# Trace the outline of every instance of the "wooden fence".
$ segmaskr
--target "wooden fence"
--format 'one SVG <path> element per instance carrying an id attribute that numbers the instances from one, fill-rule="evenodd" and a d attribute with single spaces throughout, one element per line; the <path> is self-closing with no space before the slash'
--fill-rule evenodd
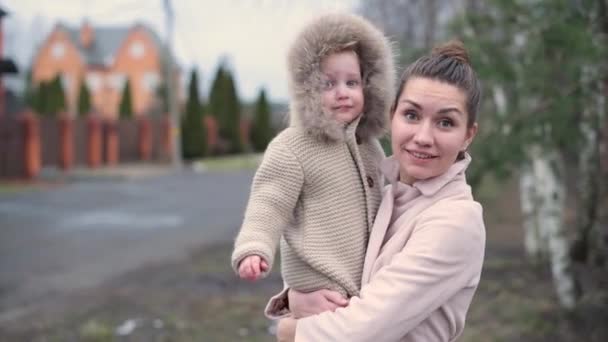
<path id="1" fill-rule="evenodd" d="M 66 170 L 76 166 L 100 167 L 104 165 L 113 165 L 123 162 L 152 161 L 164 162 L 169 160 L 171 151 L 168 119 L 164 117 L 152 118 L 148 117 L 128 120 L 103 120 L 94 116 L 73 119 L 61 118 L 39 117 L 30 111 L 17 116 L 0 118 L 0 178 L 31 178 L 36 176 L 42 167 L 56 167 Z"/>

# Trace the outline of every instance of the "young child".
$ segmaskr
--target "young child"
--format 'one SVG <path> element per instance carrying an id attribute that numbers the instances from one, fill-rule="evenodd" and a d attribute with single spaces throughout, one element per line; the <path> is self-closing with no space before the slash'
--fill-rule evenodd
<path id="1" fill-rule="evenodd" d="M 272 267 L 276 247 L 280 239 L 283 279 L 291 288 L 305 292 L 326 288 L 337 291 L 348 297 L 358 294 L 369 233 L 381 198 L 382 178 L 377 168 L 384 155 L 377 138 L 385 133 L 390 102 L 393 95 L 394 71 L 390 44 L 382 33 L 363 18 L 348 14 L 329 14 L 316 19 L 304 28 L 290 48 L 288 60 L 290 95 L 290 126 L 277 135 L 269 145 L 254 178 L 242 228 L 237 236 L 232 257 L 232 266 L 242 279 L 256 280 L 267 274 Z"/>

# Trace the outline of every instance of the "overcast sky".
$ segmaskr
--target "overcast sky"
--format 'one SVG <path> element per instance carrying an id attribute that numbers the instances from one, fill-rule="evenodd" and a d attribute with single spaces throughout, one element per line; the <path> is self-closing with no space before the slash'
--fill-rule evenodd
<path id="1" fill-rule="evenodd" d="M 211 79 L 222 56 L 227 56 L 235 73 L 239 94 L 245 100 L 252 100 L 262 86 L 266 87 L 271 99 L 282 101 L 287 99 L 285 57 L 288 46 L 302 25 L 316 15 L 331 10 L 353 10 L 358 0 L 172 0 L 176 21 L 174 40 L 174 47 L 180 63 L 187 70 L 196 64 L 203 81 L 203 92 L 206 96 Z M 155 29 L 164 40 L 166 36 L 163 0 L 58 0 L 50 1 L 28 0 L 0 0 L 2 7 L 11 13 L 5 20 L 5 55 L 16 59 L 21 67 L 29 65 L 35 45 L 39 44 L 57 21 L 78 27 L 86 16 L 94 25 L 105 26 L 121 25 L 127 26 L 137 21 L 145 23 Z"/>

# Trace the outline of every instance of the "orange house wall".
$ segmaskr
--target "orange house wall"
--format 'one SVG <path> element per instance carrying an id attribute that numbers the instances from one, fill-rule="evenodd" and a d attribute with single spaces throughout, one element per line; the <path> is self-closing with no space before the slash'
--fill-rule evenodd
<path id="1" fill-rule="evenodd" d="M 59 73 L 68 77 L 69 81 L 69 86 L 66 92 L 67 108 L 69 112 L 74 112 L 76 108 L 78 93 L 81 79 L 84 72 L 84 64 L 77 49 L 70 40 L 67 34 L 63 30 L 55 29 L 50 35 L 46 42 L 42 45 L 37 58 L 32 69 L 32 80 L 36 85 L 43 81 L 50 81 Z M 51 50 L 55 43 L 63 43 L 65 48 L 64 55 L 60 58 L 53 57 Z"/>
<path id="2" fill-rule="evenodd" d="M 86 75 L 97 75 L 101 81 L 98 89 L 90 89 L 93 108 L 106 118 L 117 118 L 123 89 L 116 89 L 111 85 L 110 78 L 116 74 L 123 74 L 130 80 L 133 108 L 135 114 L 140 115 L 144 113 L 154 105 L 156 95 L 154 89 L 148 90 L 144 85 L 144 76 L 146 72 L 153 72 L 157 74 L 162 83 L 160 55 L 151 37 L 141 28 L 135 27 L 129 33 L 117 51 L 112 64 L 108 68 L 98 67 L 86 67 L 78 51 L 64 31 L 56 28 L 42 46 L 32 68 L 32 79 L 35 84 L 53 79 L 58 72 L 70 77 L 69 88 L 66 94 L 69 113 L 75 113 L 78 99 L 78 93 L 81 82 L 85 80 Z M 130 53 L 130 45 L 136 41 L 140 41 L 144 47 L 144 55 L 139 58 L 133 58 Z M 62 42 L 66 48 L 63 58 L 53 58 L 51 50 L 53 45 L 58 42 Z"/>
<path id="3" fill-rule="evenodd" d="M 126 74 L 130 82 L 134 114 L 138 115 L 147 111 L 154 102 L 155 96 L 155 89 L 148 90 L 144 84 L 144 75 L 148 72 L 153 72 L 157 74 L 160 80 L 162 78 L 159 52 L 156 47 L 151 38 L 145 31 L 139 28 L 134 28 L 124 41 L 116 55 L 113 71 Z M 135 41 L 140 41 L 144 47 L 144 55 L 139 58 L 133 58 L 130 53 L 130 47 Z"/>

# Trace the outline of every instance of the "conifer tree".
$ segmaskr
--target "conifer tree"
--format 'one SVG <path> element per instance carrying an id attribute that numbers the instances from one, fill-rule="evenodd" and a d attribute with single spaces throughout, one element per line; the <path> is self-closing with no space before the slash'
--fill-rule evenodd
<path id="1" fill-rule="evenodd" d="M 242 138 L 240 133 L 241 111 L 241 106 L 236 89 L 232 71 L 227 71 L 225 75 L 226 77 L 225 83 L 226 99 L 226 104 L 223 122 L 220 122 L 220 131 L 229 142 L 230 146 L 229 152 L 234 153 L 241 153 L 244 149 Z"/>
<path id="2" fill-rule="evenodd" d="M 186 112 L 182 121 L 182 149 L 184 158 L 189 159 L 199 158 L 207 154 L 207 149 L 206 132 L 203 120 L 204 109 L 200 99 L 200 95 L 198 87 L 198 74 L 195 68 L 191 72 L 188 90 L 188 97 L 186 105 Z"/>
<path id="3" fill-rule="evenodd" d="M 119 109 L 120 110 L 119 115 L 120 118 L 132 118 L 133 116 L 132 98 L 130 85 L 130 81 L 127 79 L 124 86 L 121 98 Z"/>
<path id="4" fill-rule="evenodd" d="M 58 116 L 59 112 L 65 110 L 66 105 L 65 96 L 62 85 L 61 80 L 61 75 L 57 74 L 50 83 L 46 84 L 45 94 L 44 94 L 46 109 L 45 114 L 53 116 Z"/>
<path id="5" fill-rule="evenodd" d="M 211 114 L 215 117 L 219 127 L 219 136 L 229 143 L 228 153 L 237 153 L 243 151 L 243 145 L 240 134 L 240 117 L 241 107 L 236 90 L 232 74 L 222 63 L 218 68 L 212 85 L 209 100 L 209 109 Z"/>
<path id="6" fill-rule="evenodd" d="M 82 117 L 87 116 L 89 113 L 91 109 L 91 97 L 90 92 L 84 80 L 81 84 L 79 92 L 78 101 L 78 115 Z"/>
<path id="7" fill-rule="evenodd" d="M 266 93 L 265 89 L 261 89 L 255 104 L 253 123 L 251 129 L 251 140 L 253 147 L 256 151 L 264 151 L 274 134 L 270 118 L 270 108 L 266 97 Z"/>

